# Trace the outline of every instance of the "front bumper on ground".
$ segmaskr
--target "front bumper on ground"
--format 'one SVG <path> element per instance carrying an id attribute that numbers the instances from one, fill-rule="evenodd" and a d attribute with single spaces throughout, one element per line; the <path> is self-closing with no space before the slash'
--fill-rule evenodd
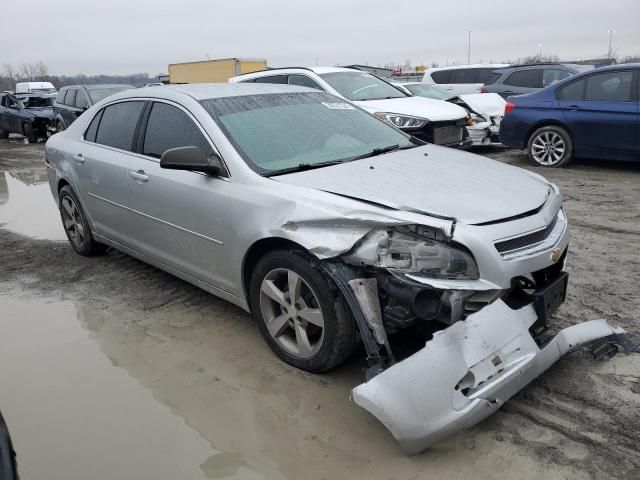
<path id="1" fill-rule="evenodd" d="M 593 320 L 563 329 L 541 349 L 530 334 L 529 329 L 537 319 L 533 303 L 515 311 L 500 300 L 435 334 L 423 349 L 355 388 L 352 393 L 355 403 L 370 412 L 386 426 L 408 454 L 419 453 L 435 442 L 458 430 L 472 426 L 493 413 L 517 392 L 546 370 L 563 355 L 581 345 L 606 336 L 624 333 L 622 329 L 610 327 L 605 320 Z"/>

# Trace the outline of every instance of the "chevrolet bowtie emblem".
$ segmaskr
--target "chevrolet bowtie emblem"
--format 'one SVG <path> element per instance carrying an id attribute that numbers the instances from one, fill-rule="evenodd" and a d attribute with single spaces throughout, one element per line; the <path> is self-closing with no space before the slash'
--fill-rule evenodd
<path id="1" fill-rule="evenodd" d="M 555 263 L 556 262 L 560 259 L 562 253 L 560 248 L 555 248 L 551 253 L 550 257 L 551 261 Z"/>

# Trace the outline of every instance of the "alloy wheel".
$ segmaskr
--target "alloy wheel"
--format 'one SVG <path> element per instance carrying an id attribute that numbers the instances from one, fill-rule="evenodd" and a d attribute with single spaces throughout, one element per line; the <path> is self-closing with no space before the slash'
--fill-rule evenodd
<path id="1" fill-rule="evenodd" d="M 63 196 L 61 203 L 61 209 L 63 225 L 66 233 L 71 242 L 78 248 L 82 248 L 85 241 L 85 232 L 82 217 L 80 211 L 75 202 L 70 196 Z"/>
<path id="2" fill-rule="evenodd" d="M 563 158 L 565 154 L 566 148 L 565 142 L 561 135 L 552 131 L 544 131 L 535 138 L 531 144 L 531 155 L 538 164 L 550 166 L 559 163 Z"/>
<path id="3" fill-rule="evenodd" d="M 324 318 L 318 302 L 318 297 L 305 280 L 297 273 L 288 269 L 281 268 L 270 271 L 263 279 L 260 291 L 260 306 L 263 320 L 271 337 L 289 354 L 298 358 L 308 358 L 314 355 L 320 349 L 324 336 Z"/>

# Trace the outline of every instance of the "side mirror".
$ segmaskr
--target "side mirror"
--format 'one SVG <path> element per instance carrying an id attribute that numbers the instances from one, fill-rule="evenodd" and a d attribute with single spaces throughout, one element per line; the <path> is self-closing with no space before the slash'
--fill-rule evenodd
<path id="1" fill-rule="evenodd" d="M 205 172 L 214 175 L 218 175 L 222 169 L 222 162 L 219 156 L 213 152 L 208 157 L 202 149 L 196 146 L 186 146 L 167 150 L 162 155 L 160 161 L 161 168 L 168 169 L 195 171 Z"/>

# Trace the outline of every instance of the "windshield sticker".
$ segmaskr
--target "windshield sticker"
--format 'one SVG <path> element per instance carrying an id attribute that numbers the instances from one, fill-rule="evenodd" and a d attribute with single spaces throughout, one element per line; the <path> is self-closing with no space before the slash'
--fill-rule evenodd
<path id="1" fill-rule="evenodd" d="M 355 108 L 351 105 L 347 103 L 341 102 L 321 102 L 324 106 L 330 109 L 339 110 L 355 110 Z"/>

